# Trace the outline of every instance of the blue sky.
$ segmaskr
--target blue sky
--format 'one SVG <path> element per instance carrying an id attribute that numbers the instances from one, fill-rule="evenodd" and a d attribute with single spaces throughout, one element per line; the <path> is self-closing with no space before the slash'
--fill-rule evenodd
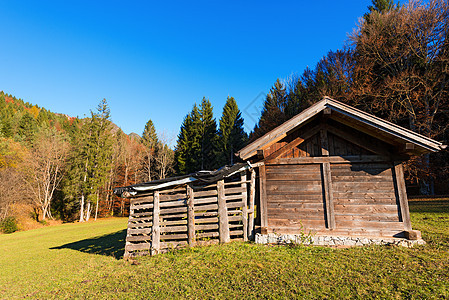
<path id="1" fill-rule="evenodd" d="M 233 96 L 242 111 L 248 133 L 254 126 L 263 101 L 263 95 L 267 93 L 277 78 L 287 78 L 293 74 L 300 75 L 307 66 L 313 68 L 319 59 L 329 51 L 341 48 L 371 2 L 367 0 L 337 1 L 191 1 L 43 1 L 0 0 L 0 37 L 2 42 L 0 49 L 0 90 L 55 112 L 82 117 L 95 108 L 101 99 L 106 98 L 111 108 L 112 120 L 127 133 L 135 132 L 141 134 L 148 119 L 152 119 L 158 131 L 176 139 L 181 123 L 195 102 L 199 103 L 204 96 L 209 98 L 214 108 L 215 118 L 219 119 L 227 96 Z"/>

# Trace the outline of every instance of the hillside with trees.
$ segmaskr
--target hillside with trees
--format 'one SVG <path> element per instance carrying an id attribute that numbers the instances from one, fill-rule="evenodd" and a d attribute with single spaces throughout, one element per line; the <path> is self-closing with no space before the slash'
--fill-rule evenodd
<path id="1" fill-rule="evenodd" d="M 171 138 L 163 133 L 158 133 L 151 119 L 145 125 L 141 136 L 133 133 L 128 136 L 116 125 L 111 122 L 111 112 L 104 98 L 87 118 L 70 117 L 62 114 L 57 114 L 4 93 L 0 91 L 0 185 L 2 192 L 0 199 L 0 222 L 31 216 L 37 221 L 44 223 L 51 219 L 82 222 L 109 216 L 124 216 L 128 214 L 129 200 L 115 196 L 112 192 L 114 187 L 130 185 L 202 170 L 214 170 L 226 164 L 235 164 L 235 152 L 246 144 L 248 137 L 243 128 L 243 119 L 234 98 L 229 97 L 223 109 L 218 128 L 214 118 L 210 101 L 204 97 L 199 107 L 195 104 L 191 112 L 186 116 L 179 135 L 175 151 L 170 148 Z"/>
<path id="2" fill-rule="evenodd" d="M 151 119 L 146 125 L 141 137 L 135 134 L 126 135 L 110 119 L 110 112 L 107 102 L 104 98 L 89 117 L 82 119 L 54 113 L 16 98 L 0 91 L 0 185 L 3 193 L 0 199 L 0 223 L 15 217 L 23 218 L 32 215 L 35 220 L 43 223 L 50 219 L 59 219 L 65 221 L 72 221 L 77 219 L 81 222 L 98 217 L 127 215 L 127 200 L 116 196 L 111 192 L 114 187 L 127 185 L 150 180 L 164 178 L 173 172 L 174 154 L 165 141 L 165 137 L 158 137 Z"/>

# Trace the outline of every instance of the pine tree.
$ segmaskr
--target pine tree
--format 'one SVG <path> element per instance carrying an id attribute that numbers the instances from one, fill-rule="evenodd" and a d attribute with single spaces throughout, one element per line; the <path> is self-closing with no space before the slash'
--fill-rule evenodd
<path id="1" fill-rule="evenodd" d="M 93 203 L 98 205 L 100 188 L 105 185 L 111 167 L 112 147 L 112 141 L 110 113 L 106 100 L 104 98 L 98 106 L 95 113 L 91 111 L 91 117 L 85 121 L 77 135 L 77 141 L 70 159 L 70 168 L 67 172 L 68 178 L 65 182 L 67 186 L 64 188 L 65 195 L 70 194 L 80 196 L 80 222 L 87 221 L 90 217 Z"/>
<path id="2" fill-rule="evenodd" d="M 260 119 L 258 123 L 251 134 L 251 140 L 254 140 L 286 121 L 288 118 L 286 112 L 288 105 L 288 100 L 286 88 L 278 78 L 274 85 L 270 90 L 265 100 L 264 105 Z"/>
<path id="3" fill-rule="evenodd" d="M 47 126 L 49 125 L 48 114 L 48 113 L 45 109 L 41 109 L 39 112 L 39 113 L 36 120 L 40 127 L 41 126 Z"/>
<path id="4" fill-rule="evenodd" d="M 231 165 L 235 162 L 234 153 L 244 147 L 248 139 L 247 135 L 243 128 L 243 124 L 244 122 L 241 116 L 241 113 L 234 98 L 228 96 L 225 106 L 224 105 L 222 116 L 219 122 L 218 139 L 218 153 L 217 158 L 220 165 Z"/>
<path id="5" fill-rule="evenodd" d="M 383 13 L 392 10 L 396 9 L 400 6 L 397 4 L 395 4 L 393 0 L 372 0 L 372 5 L 368 6 L 368 8 L 369 12 L 364 14 L 363 18 L 364 18 L 366 22 L 370 23 L 371 22 L 370 15 L 375 12 L 379 13 Z"/>
<path id="6" fill-rule="evenodd" d="M 200 142 L 201 144 L 200 161 L 199 169 L 204 170 L 211 170 L 219 166 L 218 165 L 215 155 L 217 147 L 217 127 L 215 119 L 213 117 L 213 108 L 209 100 L 203 97 L 202 102 L 200 108 Z"/>
<path id="7" fill-rule="evenodd" d="M 37 127 L 36 120 L 27 112 L 25 112 L 19 122 L 17 134 L 18 134 L 18 138 L 23 141 L 28 145 L 32 145 L 35 138 L 36 130 L 37 132 Z"/>
<path id="8" fill-rule="evenodd" d="M 146 123 L 144 130 L 142 134 L 142 144 L 144 145 L 146 154 L 145 155 L 144 169 L 145 175 L 145 181 L 152 181 L 152 176 L 155 172 L 155 160 L 154 156 L 158 143 L 158 139 L 154 125 L 151 119 Z"/>
<path id="9" fill-rule="evenodd" d="M 187 174 L 195 171 L 197 168 L 199 160 L 199 153 L 201 149 L 200 145 L 200 141 L 201 137 L 199 129 L 200 121 L 200 113 L 196 104 L 195 104 L 191 112 L 187 114 L 181 126 L 180 132 L 178 136 L 177 145 L 175 149 L 175 156 L 176 170 L 178 174 Z"/>

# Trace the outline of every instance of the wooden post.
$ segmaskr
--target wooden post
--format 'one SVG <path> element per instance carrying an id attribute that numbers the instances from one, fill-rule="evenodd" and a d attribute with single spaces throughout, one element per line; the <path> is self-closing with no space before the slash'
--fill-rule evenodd
<path id="1" fill-rule="evenodd" d="M 403 224 L 404 222 L 405 229 L 409 231 L 412 230 L 410 217 L 406 190 L 404 176 L 402 163 L 400 162 L 394 162 L 394 170 L 396 185 L 398 190 L 397 193 L 399 198 L 400 208 L 402 219 Z"/>
<path id="2" fill-rule="evenodd" d="M 152 235 L 152 240 L 151 255 L 154 255 L 159 253 L 160 247 L 160 228 L 159 221 L 160 209 L 159 196 L 159 192 L 157 189 L 155 192 L 154 190 L 153 205 L 153 214 Z"/>
<path id="3" fill-rule="evenodd" d="M 243 190 L 242 195 L 242 203 L 243 201 L 242 211 L 243 229 L 243 233 L 244 241 L 248 241 L 248 215 L 247 210 L 248 200 L 247 195 L 246 170 L 241 173 L 241 186 Z"/>
<path id="4" fill-rule="evenodd" d="M 335 217 L 334 210 L 333 195 L 331 175 L 330 167 L 330 163 L 327 162 L 322 164 L 323 184 L 324 188 L 324 192 L 326 212 L 327 222 L 328 228 L 332 230 L 333 229 L 335 228 Z"/>
<path id="5" fill-rule="evenodd" d="M 188 243 L 190 247 L 194 246 L 195 244 L 195 225 L 194 204 L 194 195 L 192 187 L 189 185 L 187 185 L 187 203 L 188 207 L 187 211 L 188 219 L 187 221 L 188 225 Z"/>
<path id="6" fill-rule="evenodd" d="M 322 156 L 329 156 L 328 145 L 328 141 L 327 130 L 325 129 L 321 129 L 320 132 L 320 138 L 321 144 Z"/>
<path id="7" fill-rule="evenodd" d="M 220 243 L 226 243 L 230 241 L 229 224 L 228 219 L 228 215 L 225 197 L 224 186 L 224 180 L 221 180 L 217 182 L 218 201 L 218 205 L 219 227 L 219 239 Z"/>
<path id="8" fill-rule="evenodd" d="M 265 169 L 266 169 L 265 165 L 263 165 L 259 167 L 259 172 L 260 194 L 260 199 L 261 229 L 261 233 L 265 234 L 268 232 L 266 232 L 268 228 L 267 213 L 267 203 L 266 182 L 266 178 Z"/>
<path id="9" fill-rule="evenodd" d="M 256 173 L 254 169 L 251 170 L 250 192 L 249 205 L 248 226 L 248 234 L 249 238 L 253 240 L 255 235 L 254 231 L 255 229 L 254 211 L 255 209 L 255 189 L 256 177 Z"/>

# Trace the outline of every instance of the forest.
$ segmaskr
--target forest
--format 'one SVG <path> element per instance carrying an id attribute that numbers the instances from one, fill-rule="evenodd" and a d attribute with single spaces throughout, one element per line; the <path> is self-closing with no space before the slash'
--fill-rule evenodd
<path id="1" fill-rule="evenodd" d="M 442 0 L 431 0 L 425 3 L 414 1 L 400 5 L 391 0 L 373 0 L 344 47 L 327 53 L 313 69 L 306 68 L 301 75 L 276 80 L 265 99 L 259 120 L 249 137 L 243 128 L 244 121 L 235 99 L 228 97 L 218 124 L 213 115 L 211 102 L 205 97 L 187 113 L 182 123 L 174 150 L 169 147 L 171 137 L 161 134 L 151 120 L 144 124 L 141 136 L 134 134 L 127 135 L 113 123 L 107 102 L 104 98 L 86 119 L 54 113 L 0 91 L 0 224 L 9 231 L 17 230 L 17 220 L 24 216 L 45 224 L 50 219 L 81 222 L 108 216 L 127 216 L 128 200 L 113 195 L 112 188 L 204 170 L 213 170 L 236 162 L 235 152 L 324 97 L 328 96 L 447 144 L 449 143 L 449 21 L 449 4 Z M 405 166 L 409 194 L 449 194 L 449 151 L 445 150 L 439 153 L 412 158 Z"/>

